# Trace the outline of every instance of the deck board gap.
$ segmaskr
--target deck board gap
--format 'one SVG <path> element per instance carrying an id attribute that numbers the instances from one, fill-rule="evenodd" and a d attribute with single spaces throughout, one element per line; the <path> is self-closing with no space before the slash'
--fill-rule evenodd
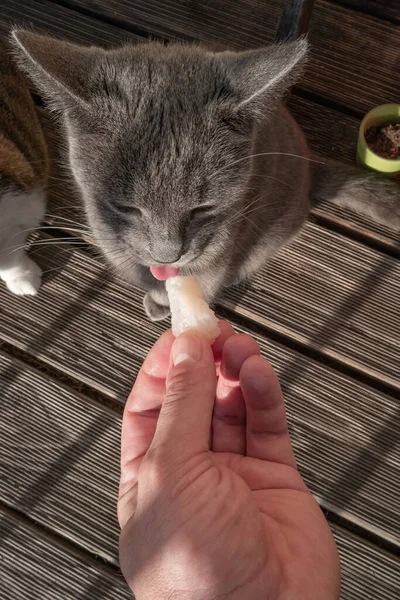
<path id="1" fill-rule="evenodd" d="M 94 554 L 72 542 L 52 529 L 36 522 L 24 513 L 14 507 L 10 506 L 0 498 L 0 521 L 3 515 L 5 515 L 14 521 L 21 524 L 37 536 L 44 539 L 52 545 L 65 551 L 73 556 L 85 564 L 100 570 L 114 577 L 122 579 L 122 575 L 118 565 Z"/>
<path id="2" fill-rule="evenodd" d="M 351 365 L 333 357 L 293 338 L 289 335 L 276 330 L 272 327 L 268 327 L 260 324 L 248 317 L 240 315 L 230 308 L 221 303 L 217 302 L 218 314 L 224 318 L 226 318 L 239 326 L 288 348 L 331 368 L 336 371 L 370 387 L 376 390 L 384 393 L 396 399 L 400 399 L 400 392 L 398 388 Z"/>
<path id="3" fill-rule="evenodd" d="M 72 391 L 75 392 L 100 406 L 105 410 L 110 411 L 114 414 L 116 413 L 122 416 L 123 410 L 123 404 L 119 401 L 104 394 L 85 383 L 77 379 L 45 361 L 33 356 L 32 354 L 6 341 L 0 340 L 0 351 L 9 357 L 21 363 L 21 365 L 27 365 L 43 375 L 53 380 Z"/>
<path id="4" fill-rule="evenodd" d="M 352 521 L 350 521 L 337 513 L 331 511 L 324 508 L 322 501 L 320 504 L 324 514 L 330 525 L 336 525 L 375 545 L 380 549 L 395 557 L 400 557 L 400 545 L 383 538 L 377 534 Z"/>
<path id="5" fill-rule="evenodd" d="M 342 222 L 337 221 L 328 214 L 319 210 L 317 203 L 310 213 L 310 220 L 326 229 L 337 233 L 371 248 L 379 251 L 382 253 L 395 258 L 400 258 L 400 246 L 388 243 L 383 240 L 376 237 L 372 234 L 369 234 L 356 229 L 347 221 L 344 218 Z"/>
<path id="6" fill-rule="evenodd" d="M 301 86 L 302 85 L 294 85 L 292 94 L 300 98 L 314 103 L 337 112 L 339 112 L 349 117 L 361 120 L 364 116 L 363 112 L 346 105 L 332 98 L 325 96 Z"/>
<path id="7" fill-rule="evenodd" d="M 362 0 L 362 5 L 360 0 L 328 0 L 329 3 L 343 6 L 352 10 L 357 13 L 369 15 L 379 19 L 396 25 L 400 23 L 400 9 L 396 12 L 395 8 L 387 7 L 384 8 L 373 2 Z"/>
<path id="8" fill-rule="evenodd" d="M 89 17 L 106 24 L 112 25 L 133 34 L 143 38 L 143 41 L 150 38 L 155 41 L 168 42 L 167 38 L 152 33 L 148 30 L 132 24 L 125 20 L 109 16 L 88 7 L 84 7 L 80 5 L 76 5 L 73 1 L 65 0 L 48 0 L 52 3 L 74 11 L 85 16 Z M 197 41 L 195 37 L 185 36 L 185 40 L 193 42 Z"/>

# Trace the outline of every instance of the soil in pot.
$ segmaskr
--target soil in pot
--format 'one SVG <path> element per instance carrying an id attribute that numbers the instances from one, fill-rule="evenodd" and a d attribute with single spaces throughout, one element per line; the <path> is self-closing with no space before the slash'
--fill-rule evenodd
<path id="1" fill-rule="evenodd" d="M 371 126 L 365 133 L 365 139 L 370 149 L 378 155 L 386 159 L 400 159 L 400 124 L 388 123 L 380 126 Z"/>

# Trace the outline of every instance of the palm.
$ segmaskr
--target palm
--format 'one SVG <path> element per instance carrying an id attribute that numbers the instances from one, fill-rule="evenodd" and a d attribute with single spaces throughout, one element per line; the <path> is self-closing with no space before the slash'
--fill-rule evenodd
<path id="1" fill-rule="evenodd" d="M 173 510 L 180 514 L 183 524 L 177 525 L 181 542 L 190 533 L 195 545 L 207 544 L 210 548 L 206 560 L 219 575 L 223 573 L 230 586 L 221 590 L 210 589 L 210 594 L 229 593 L 231 598 L 265 599 L 265 589 L 270 591 L 267 600 L 274 600 L 323 598 L 327 600 L 337 598 L 335 584 L 338 574 L 331 564 L 337 565 L 337 552 L 330 531 L 318 505 L 307 489 L 298 472 L 291 467 L 227 453 L 206 453 L 203 460 L 211 465 L 202 482 L 193 481 L 196 494 L 184 484 L 184 497 L 177 498 Z M 214 519 L 216 515 L 221 518 L 220 523 Z M 187 532 L 186 523 L 191 523 Z"/>
<path id="2" fill-rule="evenodd" d="M 252 497 L 261 515 L 265 534 L 271 549 L 271 555 L 275 555 L 279 565 L 280 577 L 276 584 L 276 598 L 281 600 L 292 597 L 308 599 L 314 597 L 326 599 L 330 598 L 329 590 L 333 590 L 337 572 L 332 572 L 332 564 L 337 563 L 337 551 L 331 533 L 316 501 L 306 489 L 301 489 L 302 482 L 297 471 L 282 465 L 264 463 L 265 470 L 270 472 L 276 467 L 276 483 L 269 474 L 265 479 L 265 488 L 260 490 L 261 481 L 250 482 L 251 467 L 248 463 L 248 484 L 252 492 Z M 271 584 L 270 572 L 271 562 L 267 560 L 261 575 L 265 580 L 262 588 L 268 580 Z"/>

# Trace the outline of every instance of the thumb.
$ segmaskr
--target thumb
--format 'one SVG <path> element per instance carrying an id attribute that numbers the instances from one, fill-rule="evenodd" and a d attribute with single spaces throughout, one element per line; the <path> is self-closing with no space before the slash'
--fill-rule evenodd
<path id="1" fill-rule="evenodd" d="M 178 337 L 172 346 L 170 367 L 166 381 L 166 392 L 161 409 L 153 442 L 155 446 L 160 444 L 177 445 L 181 446 L 183 440 L 190 440 L 190 446 L 204 446 L 204 449 L 208 449 L 208 445 L 216 388 L 216 371 L 213 353 L 209 344 L 200 336 L 193 332 L 187 332 Z"/>

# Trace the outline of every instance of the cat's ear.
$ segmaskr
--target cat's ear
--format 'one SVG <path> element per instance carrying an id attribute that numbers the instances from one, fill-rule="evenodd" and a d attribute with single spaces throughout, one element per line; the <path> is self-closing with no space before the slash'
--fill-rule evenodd
<path id="1" fill-rule="evenodd" d="M 308 43 L 304 37 L 294 42 L 275 45 L 265 48 L 236 53 L 227 52 L 222 54 L 221 58 L 226 75 L 237 99 L 236 109 L 241 112 L 247 112 L 255 117 L 267 114 L 269 107 L 275 107 L 292 85 L 298 80 L 305 66 L 308 48 Z"/>
<path id="2" fill-rule="evenodd" d="M 48 100 L 50 100 L 56 108 L 66 108 L 78 105 L 83 107 L 88 104 L 90 96 L 90 76 L 98 63 L 99 59 L 106 52 L 98 48 L 80 46 L 26 30 L 13 30 L 12 35 L 12 40 L 17 61 Z"/>

